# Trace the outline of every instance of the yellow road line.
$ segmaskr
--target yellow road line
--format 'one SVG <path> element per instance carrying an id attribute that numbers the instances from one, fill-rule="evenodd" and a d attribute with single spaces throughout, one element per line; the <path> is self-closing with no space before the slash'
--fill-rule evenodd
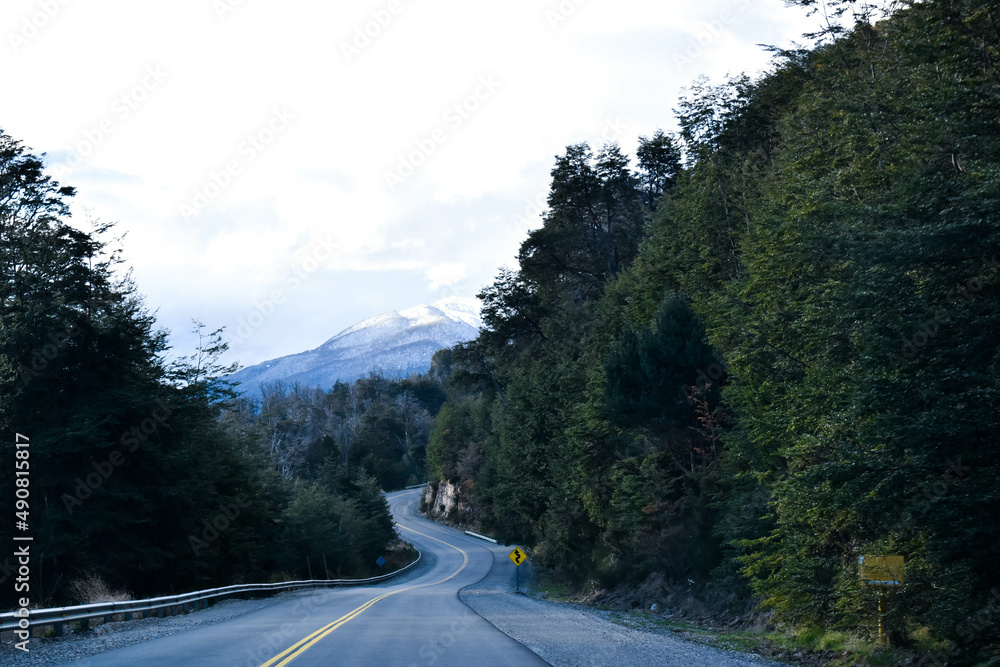
<path id="1" fill-rule="evenodd" d="M 420 532 L 397 523 L 396 525 L 403 529 L 441 543 L 458 551 L 463 555 L 463 563 L 457 570 L 448 576 L 436 582 L 413 586 L 389 592 L 372 599 L 324 627 L 314 632 L 261 665 L 261 667 L 284 667 L 322 639 L 365 611 L 382 599 L 400 593 L 425 587 L 439 585 L 457 576 L 468 565 L 468 554 L 458 547 L 442 540 Z"/>

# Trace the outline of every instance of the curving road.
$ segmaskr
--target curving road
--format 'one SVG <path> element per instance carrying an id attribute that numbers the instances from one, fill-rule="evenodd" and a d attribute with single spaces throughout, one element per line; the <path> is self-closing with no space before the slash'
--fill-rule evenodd
<path id="1" fill-rule="evenodd" d="M 157 639 L 70 663 L 78 666 L 111 667 L 197 665 L 234 665 L 252 667 L 367 665 L 412 667 L 435 665 L 547 665 L 543 660 L 481 618 L 457 597 L 460 589 L 483 579 L 492 569 L 495 555 L 480 541 L 421 518 L 416 510 L 420 491 L 397 492 L 387 496 L 402 537 L 422 550 L 423 560 L 413 571 L 385 584 L 365 587 L 311 591 L 224 622 Z"/>

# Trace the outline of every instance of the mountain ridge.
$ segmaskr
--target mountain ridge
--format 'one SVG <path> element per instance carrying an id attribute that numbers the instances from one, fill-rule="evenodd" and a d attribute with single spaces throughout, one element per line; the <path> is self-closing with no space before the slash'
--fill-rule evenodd
<path id="1" fill-rule="evenodd" d="M 429 370 L 431 358 L 436 351 L 476 337 L 481 327 L 478 300 L 461 297 L 448 297 L 429 305 L 421 304 L 401 311 L 393 310 L 374 315 L 346 328 L 313 349 L 265 361 L 240 370 L 226 378 L 239 385 L 237 390 L 245 394 L 260 394 L 262 386 L 271 383 L 300 384 L 328 389 L 338 382 L 352 382 L 373 372 L 380 372 L 388 378 L 407 377 L 414 373 L 425 373 Z"/>

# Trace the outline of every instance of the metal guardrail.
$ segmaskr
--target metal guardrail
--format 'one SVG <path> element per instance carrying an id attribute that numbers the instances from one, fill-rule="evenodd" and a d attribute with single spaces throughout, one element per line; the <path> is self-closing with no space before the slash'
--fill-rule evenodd
<path id="1" fill-rule="evenodd" d="M 419 484 L 406 486 L 403 490 L 409 490 L 414 489 L 421 488 L 428 485 L 428 482 L 424 482 Z"/>
<path id="2" fill-rule="evenodd" d="M 363 579 L 307 580 L 262 584 L 235 585 L 172 596 L 166 596 L 142 600 L 100 603 L 29 611 L 28 619 L 29 627 L 53 625 L 58 636 L 63 634 L 65 624 L 100 618 L 106 623 L 111 621 L 115 615 L 125 615 L 125 620 L 133 620 L 132 616 L 139 613 L 139 618 L 145 618 L 154 612 L 161 617 L 208 607 L 209 600 L 265 592 L 273 592 L 313 587 L 355 586 L 382 582 L 402 574 L 420 563 L 422 556 L 418 549 L 418 556 L 413 562 L 394 572 Z M 24 628 L 19 625 L 24 618 L 15 612 L 0 614 L 0 632 Z"/>
<path id="3" fill-rule="evenodd" d="M 467 530 L 465 533 L 466 534 L 476 538 L 490 542 L 494 544 L 498 544 L 498 540 Z"/>

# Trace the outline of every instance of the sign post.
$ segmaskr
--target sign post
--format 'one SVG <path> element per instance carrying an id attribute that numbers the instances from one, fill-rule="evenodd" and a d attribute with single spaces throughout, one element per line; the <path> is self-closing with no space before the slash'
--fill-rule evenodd
<path id="1" fill-rule="evenodd" d="M 862 585 L 885 587 L 901 586 L 905 583 L 904 566 L 904 556 L 859 556 L 859 576 Z M 878 632 L 879 642 L 888 645 L 888 639 L 884 625 L 884 619 L 886 612 L 885 597 L 880 592 L 878 604 Z"/>
<path id="2" fill-rule="evenodd" d="M 519 592 L 519 567 L 526 559 L 526 555 L 518 548 L 516 547 L 508 556 L 515 565 L 515 592 Z"/>

